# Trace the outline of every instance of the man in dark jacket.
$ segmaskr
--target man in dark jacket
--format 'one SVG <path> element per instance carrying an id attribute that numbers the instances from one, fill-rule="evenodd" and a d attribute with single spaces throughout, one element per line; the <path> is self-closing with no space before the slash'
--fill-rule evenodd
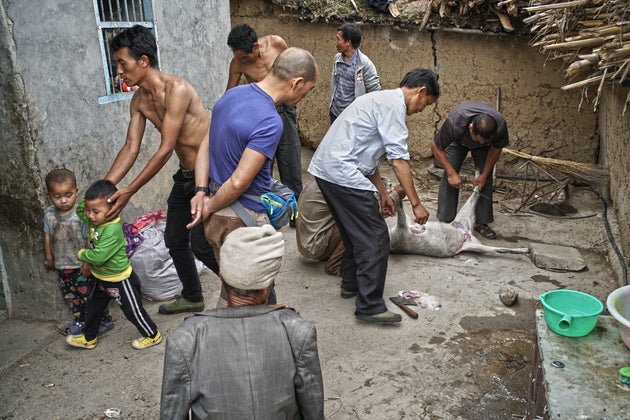
<path id="1" fill-rule="evenodd" d="M 477 101 L 466 101 L 459 105 L 450 112 L 444 123 L 435 136 L 432 145 L 432 150 L 435 160 L 444 170 L 438 193 L 438 205 L 437 216 L 440 221 L 449 223 L 456 217 L 459 191 L 463 183 L 458 173 L 469 151 L 479 172 L 472 184 L 480 187 L 481 197 L 475 209 L 476 221 L 474 228 L 479 234 L 488 239 L 495 239 L 497 235 L 487 224 L 494 222 L 492 202 L 493 186 L 492 172 L 501 154 L 502 148 L 509 144 L 509 139 L 507 125 L 503 116 L 499 111 L 487 104 Z"/>
<path id="2" fill-rule="evenodd" d="M 190 410 L 193 419 L 243 419 L 247 418 L 268 419 L 323 419 L 323 383 L 317 348 L 316 329 L 312 323 L 303 319 L 292 309 L 282 306 L 267 306 L 266 301 L 280 267 L 285 245 L 281 234 L 268 224 L 258 227 L 242 227 L 230 233 L 221 247 L 220 269 L 228 292 L 228 307 L 206 311 L 189 318 L 167 338 L 161 400 L 161 419 L 186 419 Z"/>

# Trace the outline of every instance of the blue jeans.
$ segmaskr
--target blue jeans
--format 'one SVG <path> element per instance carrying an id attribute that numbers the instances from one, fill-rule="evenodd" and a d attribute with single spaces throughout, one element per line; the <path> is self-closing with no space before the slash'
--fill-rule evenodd
<path id="1" fill-rule="evenodd" d="M 278 106 L 277 110 L 283 121 L 283 131 L 278 146 L 275 157 L 281 182 L 293 191 L 297 200 L 302 190 L 301 146 L 296 124 L 296 107 Z M 273 161 L 271 169 L 273 174 Z"/>
<path id="2" fill-rule="evenodd" d="M 439 185 L 437 217 L 439 221 L 449 223 L 455 219 L 457 212 L 459 190 L 450 186 L 448 182 L 446 174 L 444 174 Z M 475 166 L 480 172 L 484 168 L 489 148 L 486 147 L 470 150 L 453 141 L 444 151 L 450 163 L 458 173 L 469 151 L 470 151 L 474 161 Z M 475 209 L 475 219 L 477 224 L 486 224 L 494 222 L 492 201 L 493 193 L 493 181 L 492 176 L 489 176 L 483 189 L 480 191 L 481 195 Z"/>
<path id="3" fill-rule="evenodd" d="M 191 302 L 198 302 L 203 301 L 202 291 L 194 258 L 196 257 L 206 266 L 218 275 L 219 269 L 212 247 L 206 240 L 202 223 L 190 230 L 185 227 L 192 219 L 190 212 L 190 201 L 194 195 L 195 183 L 194 177 L 185 177 L 181 169 L 173 177 L 174 184 L 167 201 L 168 205 L 165 233 L 165 244 L 168 249 L 183 287 L 182 292 L 182 297 Z"/>

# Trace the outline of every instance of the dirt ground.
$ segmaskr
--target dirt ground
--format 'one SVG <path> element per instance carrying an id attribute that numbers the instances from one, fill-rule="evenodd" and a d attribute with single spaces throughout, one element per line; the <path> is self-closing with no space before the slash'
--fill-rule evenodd
<path id="1" fill-rule="evenodd" d="M 316 323 L 325 390 L 325 411 L 327 419 L 525 419 L 535 343 L 535 311 L 540 293 L 559 288 L 569 288 L 591 293 L 602 301 L 618 286 L 617 261 L 609 259 L 610 247 L 601 217 L 602 203 L 587 187 L 569 187 L 569 203 L 579 212 L 572 218 L 547 218 L 527 213 L 511 214 L 503 206 L 515 208 L 519 206 L 521 182 L 501 181 L 495 199 L 495 228 L 499 234 L 498 240 L 484 243 L 522 248 L 532 242 L 576 247 L 588 265 L 580 272 L 547 271 L 536 267 L 527 255 L 484 255 L 467 253 L 442 259 L 410 255 L 391 255 L 385 294 L 392 297 L 400 290 L 416 290 L 436 296 L 442 306 L 439 311 L 420 309 L 417 321 L 405 316 L 399 326 L 375 326 L 358 323 L 353 316 L 354 301 L 339 298 L 339 278 L 324 274 L 322 263 L 302 259 L 296 251 L 294 230 L 284 227 L 287 251 L 277 283 L 278 300 L 296 307 L 303 317 Z M 11 320 L 0 323 L 2 338 L 0 382 L 0 419 L 82 419 L 105 418 L 106 409 L 117 408 L 125 420 L 158 418 L 164 349 L 163 344 L 145 351 L 134 350 L 130 343 L 138 333 L 115 306 L 116 328 L 105 335 L 93 351 L 70 348 L 50 324 Z M 435 219 L 437 181 L 423 170 L 417 173 L 416 185 L 427 208 Z M 158 315 L 158 302 L 147 302 L 146 307 L 165 336 L 179 325 L 186 315 Z M 218 279 L 205 269 L 202 278 L 207 306 L 213 306 L 218 296 Z M 510 286 L 520 294 L 517 306 L 505 307 L 498 297 L 499 290 Z M 388 301 L 391 311 L 401 311 Z M 384 168 L 385 175 L 393 179 L 393 175 Z M 309 152 L 305 152 L 304 162 L 308 162 Z"/>

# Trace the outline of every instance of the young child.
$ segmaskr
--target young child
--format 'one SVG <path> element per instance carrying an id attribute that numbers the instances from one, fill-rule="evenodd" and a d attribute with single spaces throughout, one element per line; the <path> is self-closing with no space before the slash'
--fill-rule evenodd
<path id="1" fill-rule="evenodd" d="M 61 330 L 62 334 L 69 335 L 78 334 L 82 332 L 85 320 L 85 308 L 88 297 L 94 287 L 95 281 L 90 275 L 89 266 L 80 262 L 76 255 L 76 250 L 84 246 L 85 242 L 87 226 L 75 213 L 78 194 L 78 190 L 74 173 L 67 169 L 55 169 L 46 176 L 45 181 L 50 201 L 54 204 L 47 208 L 44 213 L 43 223 L 44 227 L 44 249 L 45 257 L 44 266 L 50 270 L 56 269 L 59 275 L 62 296 L 69 306 L 73 315 L 73 322 Z M 106 310 L 102 317 L 98 332 L 101 334 L 113 328 L 114 324 L 111 314 Z"/>
<path id="2" fill-rule="evenodd" d="M 137 349 L 146 349 L 162 342 L 162 337 L 155 324 L 143 307 L 139 279 L 133 271 L 125 250 L 126 242 L 119 217 L 107 222 L 106 215 L 111 208 L 112 204 L 107 203 L 107 199 L 118 190 L 110 180 L 100 180 L 93 183 L 85 193 L 85 199 L 80 202 L 76 211 L 80 218 L 89 224 L 88 233 L 89 249 L 83 248 L 78 251 L 78 259 L 89 264 L 92 274 L 97 280 L 97 286 L 88 301 L 85 327 L 81 335 L 68 336 L 66 340 L 71 346 L 92 349 L 96 346 L 99 320 L 110 300 L 114 299 L 120 306 L 125 316 L 138 330 L 143 337 L 133 340 L 132 346 Z"/>

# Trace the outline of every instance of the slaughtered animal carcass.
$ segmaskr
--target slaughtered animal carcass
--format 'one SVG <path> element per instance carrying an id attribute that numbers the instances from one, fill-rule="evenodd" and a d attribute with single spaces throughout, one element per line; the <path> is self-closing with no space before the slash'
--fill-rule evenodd
<path id="1" fill-rule="evenodd" d="M 480 195 L 476 186 L 472 194 L 451 223 L 429 221 L 424 225 L 412 223 L 406 214 L 401 201 L 396 193 L 391 194 L 398 209 L 397 214 L 397 222 L 389 226 L 390 242 L 390 249 L 392 253 L 405 254 L 413 254 L 437 257 L 450 257 L 465 251 L 484 253 L 511 253 L 522 254 L 530 252 L 528 248 L 513 248 L 488 246 L 481 243 L 472 233 L 475 222 L 475 207 Z"/>

